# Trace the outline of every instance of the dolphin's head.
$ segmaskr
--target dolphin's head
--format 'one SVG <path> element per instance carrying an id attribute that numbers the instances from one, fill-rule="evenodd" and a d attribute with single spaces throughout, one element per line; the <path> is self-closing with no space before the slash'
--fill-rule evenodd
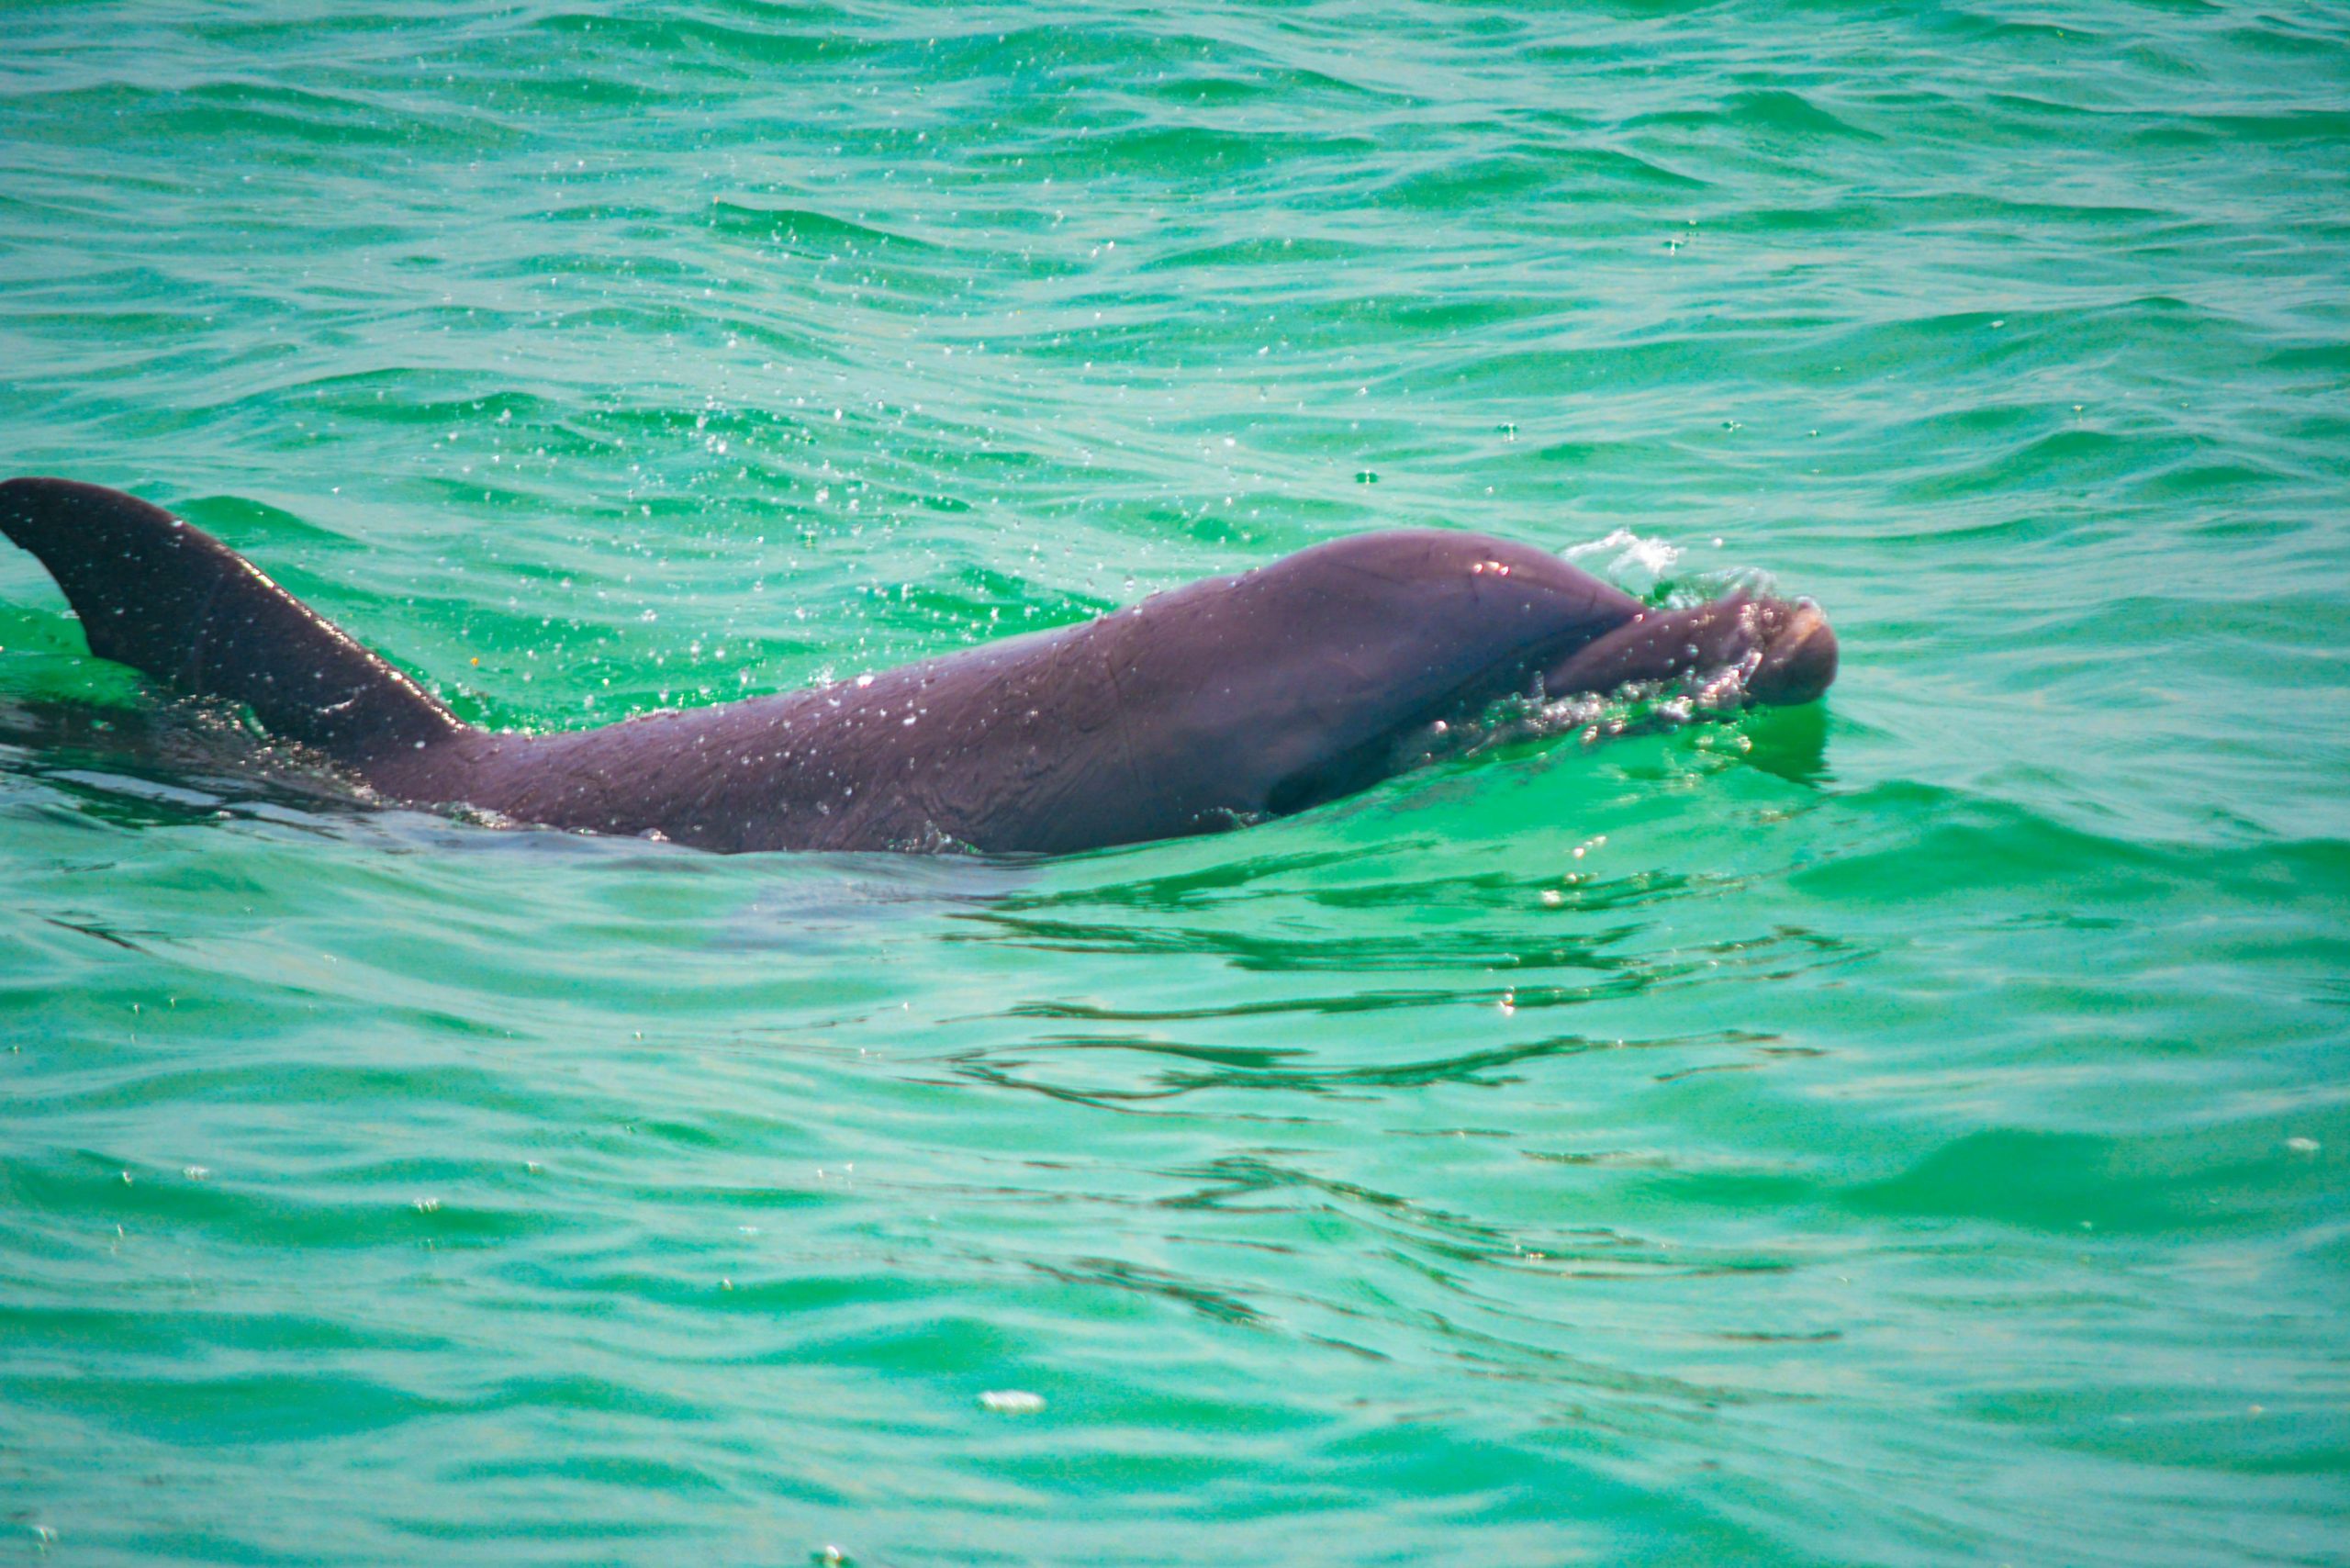
<path id="1" fill-rule="evenodd" d="M 1837 644 L 1816 605 L 1736 594 L 1687 610 L 1655 610 L 1544 550 L 1471 533 L 1397 530 L 1333 541 L 1243 576 L 1195 583 L 1106 619 L 1079 635 L 1105 657 L 1117 694 L 1126 758 L 1134 778 L 1151 779 L 1171 815 L 1187 823 L 1222 812 L 1285 814 L 1360 790 L 1405 762 L 1423 731 L 1514 695 L 1611 692 L 1629 683 L 1734 672 L 1749 700 L 1785 704 L 1815 699 L 1834 677 Z"/>

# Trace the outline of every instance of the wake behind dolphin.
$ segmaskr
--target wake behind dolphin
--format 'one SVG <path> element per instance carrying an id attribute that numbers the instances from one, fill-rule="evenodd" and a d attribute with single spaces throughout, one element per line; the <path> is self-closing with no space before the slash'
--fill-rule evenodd
<path id="1" fill-rule="evenodd" d="M 1404 738 L 1513 695 L 1605 694 L 1630 683 L 1723 673 L 1742 700 L 1799 704 L 1824 693 L 1838 666 L 1835 635 L 1812 604 L 1736 594 L 1689 609 L 1657 611 L 1545 552 L 1478 534 L 1420 530 L 1375 532 L 1321 544 L 1241 575 L 1198 581 L 1087 622 L 995 643 L 838 684 L 546 735 L 494 733 L 465 724 L 412 680 L 303 605 L 222 542 L 135 496 L 62 478 L 23 477 L 0 484 L 0 531 L 43 561 L 79 616 L 91 649 L 182 692 L 244 703 L 267 731 L 311 746 L 387 798 L 418 804 L 474 806 L 522 822 L 602 833 L 648 834 L 716 850 L 891 849 L 953 844 L 990 852 L 1063 852 L 1184 835 L 1300 811 L 1361 790 L 1402 767 Z"/>

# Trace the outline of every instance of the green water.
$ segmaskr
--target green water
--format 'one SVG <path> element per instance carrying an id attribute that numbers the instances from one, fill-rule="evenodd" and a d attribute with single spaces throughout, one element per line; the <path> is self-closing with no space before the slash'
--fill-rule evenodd
<path id="1" fill-rule="evenodd" d="M 2309 1563 L 2350 1562 L 2350 18 L 2320 3 L 1460 7 L 1412 0 L 1167 10 L 702 4 L 0 5 L 0 467 L 119 485 L 185 512 L 485 722 L 554 729 L 835 677 L 1051 623 L 1378 525 L 1469 526 L 1564 551 L 1639 592 L 1701 593 L 1754 573 L 1828 607 L 1847 662 L 1826 706 L 1606 744 L 1509 747 L 1245 833 L 1060 860 L 710 855 L 371 808 L 100 664 L 29 557 L 0 555 L 0 1559 L 49 1562 L 1096 1563 Z"/>

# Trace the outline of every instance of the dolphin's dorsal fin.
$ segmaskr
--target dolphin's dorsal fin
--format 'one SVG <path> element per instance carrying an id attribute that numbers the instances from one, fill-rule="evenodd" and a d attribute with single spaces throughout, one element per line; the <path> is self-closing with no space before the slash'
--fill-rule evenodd
<path id="1" fill-rule="evenodd" d="M 93 654 L 132 666 L 185 694 L 219 696 L 249 706 L 264 727 L 356 767 L 455 736 L 466 727 L 417 684 L 306 607 L 241 556 L 206 532 L 145 500 L 97 486 L 44 476 L 0 482 L 0 531 L 41 560 L 78 614 Z"/>

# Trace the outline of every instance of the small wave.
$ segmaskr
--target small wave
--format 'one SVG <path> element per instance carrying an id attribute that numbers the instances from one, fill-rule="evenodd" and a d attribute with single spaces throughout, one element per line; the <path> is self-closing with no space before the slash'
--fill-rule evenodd
<path id="1" fill-rule="evenodd" d="M 810 209 L 765 207 L 720 199 L 712 201 L 713 227 L 722 231 L 765 237 L 808 254 L 859 256 L 884 252 L 921 254 L 938 251 L 938 247 L 913 237 Z"/>

